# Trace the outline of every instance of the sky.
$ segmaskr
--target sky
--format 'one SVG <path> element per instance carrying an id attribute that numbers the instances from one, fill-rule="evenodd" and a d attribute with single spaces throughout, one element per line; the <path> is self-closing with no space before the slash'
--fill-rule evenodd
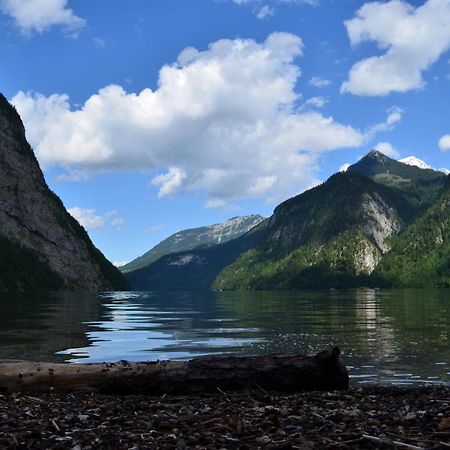
<path id="1" fill-rule="evenodd" d="M 69 212 L 86 227 L 95 245 L 114 263 L 130 261 L 148 250 L 161 240 L 179 230 L 221 222 L 233 216 L 253 214 L 270 215 L 277 204 L 321 182 L 375 148 L 396 159 L 414 155 L 436 168 L 450 168 L 450 0 L 364 2 L 349 0 L 0 0 L 0 91 L 15 105 L 25 124 L 28 139 L 34 149 L 49 186 L 61 198 Z"/>

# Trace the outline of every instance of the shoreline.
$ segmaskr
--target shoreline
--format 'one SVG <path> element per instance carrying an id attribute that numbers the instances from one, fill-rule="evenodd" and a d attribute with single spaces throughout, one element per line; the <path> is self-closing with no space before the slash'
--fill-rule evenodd
<path id="1" fill-rule="evenodd" d="M 248 449 L 265 448 L 269 449 L 374 448 L 450 449 L 450 387 L 439 386 L 411 387 L 365 386 L 330 392 L 279 393 L 256 388 L 240 392 L 219 392 L 211 394 L 146 396 L 116 396 L 87 393 L 0 394 L 0 449 L 31 448 L 65 448 L 79 450 L 121 448 L 155 449 L 182 449 L 186 448 L 209 449 L 237 448 Z"/>

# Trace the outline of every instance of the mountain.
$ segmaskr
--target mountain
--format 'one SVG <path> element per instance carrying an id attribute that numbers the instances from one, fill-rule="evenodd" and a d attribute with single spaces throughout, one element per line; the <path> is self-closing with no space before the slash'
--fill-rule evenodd
<path id="1" fill-rule="evenodd" d="M 162 290 L 166 291 L 181 290 L 209 290 L 220 272 L 235 261 L 239 256 L 257 245 L 265 231 L 267 220 L 265 220 L 240 237 L 221 244 L 191 250 L 163 256 L 156 261 L 143 268 L 134 271 L 123 273 L 135 290 Z"/>
<path id="2" fill-rule="evenodd" d="M 445 182 L 445 174 L 430 168 L 420 168 L 415 165 L 408 164 L 397 161 L 376 150 L 372 150 L 364 157 L 356 163 L 350 166 L 347 171 L 352 172 L 356 172 L 371 178 L 378 183 L 412 192 L 417 190 L 422 191 L 423 186 L 428 189 L 434 183 L 442 187 Z"/>
<path id="3" fill-rule="evenodd" d="M 399 160 L 399 162 L 424 169 L 429 169 L 444 173 L 445 175 L 449 175 L 450 174 L 450 170 L 445 168 L 435 169 L 422 160 L 414 156 L 410 156 Z"/>
<path id="4" fill-rule="evenodd" d="M 5 97 L 0 94 L 0 291 L 19 290 L 122 290 L 128 288 L 128 284 L 118 270 L 95 248 L 86 232 L 76 220 L 67 212 L 62 202 L 48 187 L 34 154 L 25 137 L 25 131 L 21 120 L 15 109 L 9 104 Z"/>
<path id="5" fill-rule="evenodd" d="M 447 246 L 447 202 L 450 190 L 448 178 L 441 172 L 401 163 L 373 150 L 346 171 L 335 174 L 322 184 L 282 203 L 275 210 L 273 215 L 244 235 L 225 244 L 165 256 L 143 269 L 125 274 L 132 285 L 140 289 L 190 289 L 247 290 L 341 288 L 364 286 L 406 286 L 415 282 L 427 283 L 427 278 L 420 278 L 421 264 L 419 254 L 413 251 L 416 241 L 421 242 L 419 251 L 430 255 L 427 260 L 432 272 L 450 268 Z M 431 283 L 444 285 L 446 280 L 440 279 Z M 413 276 L 407 277 L 408 266 Z"/>
<path id="6" fill-rule="evenodd" d="M 226 290 L 235 289 L 292 289 L 350 287 L 365 283 L 383 255 L 390 249 L 389 238 L 401 231 L 410 220 L 412 207 L 402 192 L 379 184 L 355 172 L 347 172 L 334 175 L 325 183 L 283 203 L 276 208 L 273 215 L 268 221 L 266 233 L 257 246 L 242 255 L 215 279 L 214 288 Z"/>
<path id="7" fill-rule="evenodd" d="M 235 217 L 222 223 L 198 228 L 184 230 L 174 234 L 167 238 L 140 257 L 119 268 L 123 272 L 128 272 L 145 267 L 154 262 L 165 255 L 191 250 L 198 247 L 205 247 L 213 245 L 221 244 L 236 238 L 246 233 L 265 219 L 258 215 L 249 215 L 251 216 Z"/>
<path id="8" fill-rule="evenodd" d="M 268 220 L 267 233 L 257 246 L 239 257 L 233 264 L 225 268 L 218 276 L 213 285 L 215 289 L 291 289 L 349 287 L 373 284 L 374 280 L 373 272 L 389 253 L 398 236 L 405 230 L 435 202 L 448 179 L 440 172 L 429 169 L 422 169 L 396 161 L 377 151 L 373 150 L 346 171 L 333 176 L 323 184 L 283 203 L 275 209 L 273 216 Z"/>
<path id="9" fill-rule="evenodd" d="M 411 206 L 415 208 L 414 215 L 422 213 L 433 204 L 443 187 L 446 181 L 446 175 L 442 172 L 431 169 L 424 169 L 411 165 L 400 162 L 388 157 L 377 150 L 372 150 L 363 158 L 348 168 L 348 172 L 355 172 L 366 176 L 378 183 L 399 190 L 403 191 Z"/>
<path id="10" fill-rule="evenodd" d="M 429 169 L 433 170 L 433 168 L 425 162 L 422 160 L 414 156 L 410 156 L 399 160 L 398 161 L 404 164 L 417 167 L 423 169 Z"/>
<path id="11" fill-rule="evenodd" d="M 450 178 L 448 178 L 447 183 L 435 204 L 422 216 L 415 221 L 403 234 L 399 236 L 393 244 L 392 250 L 382 260 L 373 275 L 375 281 L 378 285 L 390 287 L 450 287 Z"/>

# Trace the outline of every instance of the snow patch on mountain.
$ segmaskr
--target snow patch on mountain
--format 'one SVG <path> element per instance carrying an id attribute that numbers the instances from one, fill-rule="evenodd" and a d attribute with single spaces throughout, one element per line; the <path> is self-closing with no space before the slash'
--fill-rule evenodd
<path id="1" fill-rule="evenodd" d="M 409 156 L 407 157 L 399 160 L 399 162 L 412 166 L 418 167 L 422 169 L 429 169 L 434 170 L 432 167 L 422 160 L 414 156 Z"/>
<path id="2" fill-rule="evenodd" d="M 399 162 L 412 166 L 427 170 L 434 170 L 442 172 L 448 175 L 450 174 L 450 170 L 445 168 L 436 169 L 431 166 L 424 161 L 414 156 L 408 156 L 408 157 L 398 160 Z"/>

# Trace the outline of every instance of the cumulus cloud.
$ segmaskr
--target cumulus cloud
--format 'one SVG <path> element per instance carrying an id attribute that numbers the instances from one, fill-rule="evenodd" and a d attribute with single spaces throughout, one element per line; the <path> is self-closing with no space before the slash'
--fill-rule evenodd
<path id="1" fill-rule="evenodd" d="M 326 97 L 318 96 L 319 97 L 314 97 L 310 98 L 303 104 L 303 108 L 313 107 L 316 108 L 323 108 L 329 101 Z"/>
<path id="2" fill-rule="evenodd" d="M 68 8 L 68 0 L 0 0 L 0 11 L 13 19 L 15 24 L 23 34 L 29 35 L 34 32 L 41 33 L 54 26 L 61 26 L 69 35 L 76 35 L 77 31 L 85 25 L 85 20 L 75 15 L 72 9 Z"/>
<path id="3" fill-rule="evenodd" d="M 396 106 L 393 106 L 386 111 L 388 115 L 387 116 L 385 122 L 379 123 L 371 126 L 366 130 L 365 134 L 365 138 L 366 142 L 371 140 L 378 133 L 392 130 L 396 125 L 402 118 L 404 113 L 403 109 Z"/>
<path id="4" fill-rule="evenodd" d="M 405 92 L 415 89 L 421 88 L 424 84 L 422 73 L 432 65 L 443 54 L 450 48 L 450 0 L 428 0 L 421 6 L 417 8 L 402 0 L 392 0 L 387 2 L 372 2 L 364 4 L 356 13 L 355 17 L 345 22 L 351 45 L 356 46 L 366 41 L 375 41 L 384 54 L 370 57 L 357 62 L 351 69 L 348 80 L 342 84 L 341 91 L 363 96 L 383 96 L 393 92 Z"/>
<path id="5" fill-rule="evenodd" d="M 313 6 L 318 6 L 319 4 L 319 0 L 270 0 L 273 2 L 271 3 L 280 4 L 305 4 Z M 256 3 L 261 3 L 261 0 L 232 0 L 235 4 L 240 5 Z"/>
<path id="6" fill-rule="evenodd" d="M 390 144 L 391 143 L 385 142 L 379 142 L 378 144 L 374 146 L 374 148 L 387 156 L 388 156 L 395 159 L 399 157 L 400 155 L 399 151 Z"/>
<path id="7" fill-rule="evenodd" d="M 96 214 L 94 209 L 88 209 L 77 207 L 69 208 L 68 211 L 84 228 L 88 229 L 97 229 L 101 228 L 105 225 L 105 221 L 103 216 L 97 215 Z"/>
<path id="8" fill-rule="evenodd" d="M 449 134 L 442 136 L 439 141 L 439 148 L 443 151 L 449 151 L 450 149 L 450 134 Z"/>
<path id="9" fill-rule="evenodd" d="M 38 94 L 19 92 L 12 100 L 26 124 L 27 135 L 44 167 L 57 164 L 84 172 L 145 170 L 158 172 L 151 182 L 159 188 L 160 197 L 195 190 L 206 190 L 212 199 L 226 200 L 247 197 L 258 197 L 274 201 L 299 192 L 316 180 L 317 163 L 323 153 L 341 148 L 358 147 L 364 140 L 363 133 L 316 111 L 298 111 L 299 95 L 294 91 L 301 72 L 294 60 L 302 55 L 304 46 L 300 37 L 286 33 L 273 33 L 262 43 L 241 39 L 216 41 L 205 52 L 189 47 L 179 55 L 177 63 L 161 68 L 157 90 L 145 89 L 139 93 L 127 93 L 122 87 L 115 85 L 107 86 L 91 97 L 79 109 L 72 109 L 67 95 L 52 95 L 48 97 Z"/>
<path id="10" fill-rule="evenodd" d="M 269 5 L 263 5 L 258 11 L 256 15 L 258 19 L 262 20 L 263 19 L 269 16 L 273 16 L 275 11 L 275 9 Z"/>
<path id="11" fill-rule="evenodd" d="M 238 5 L 249 5 L 253 7 L 253 11 L 258 19 L 263 19 L 270 16 L 273 16 L 275 12 L 275 7 L 279 5 L 302 5 L 319 6 L 319 0 L 232 0 L 232 2 Z"/>
<path id="12" fill-rule="evenodd" d="M 122 227 L 125 222 L 123 218 L 118 215 L 118 211 L 115 210 L 109 211 L 102 215 L 96 213 L 95 209 L 90 209 L 78 207 L 74 207 L 72 208 L 68 208 L 68 212 L 87 230 L 93 230 L 103 228 L 107 225 L 116 230 L 119 231 L 123 228 Z"/>
<path id="13" fill-rule="evenodd" d="M 331 81 L 327 79 L 323 78 L 319 76 L 314 76 L 309 80 L 309 84 L 312 86 L 320 88 L 328 86 L 331 84 Z"/>

